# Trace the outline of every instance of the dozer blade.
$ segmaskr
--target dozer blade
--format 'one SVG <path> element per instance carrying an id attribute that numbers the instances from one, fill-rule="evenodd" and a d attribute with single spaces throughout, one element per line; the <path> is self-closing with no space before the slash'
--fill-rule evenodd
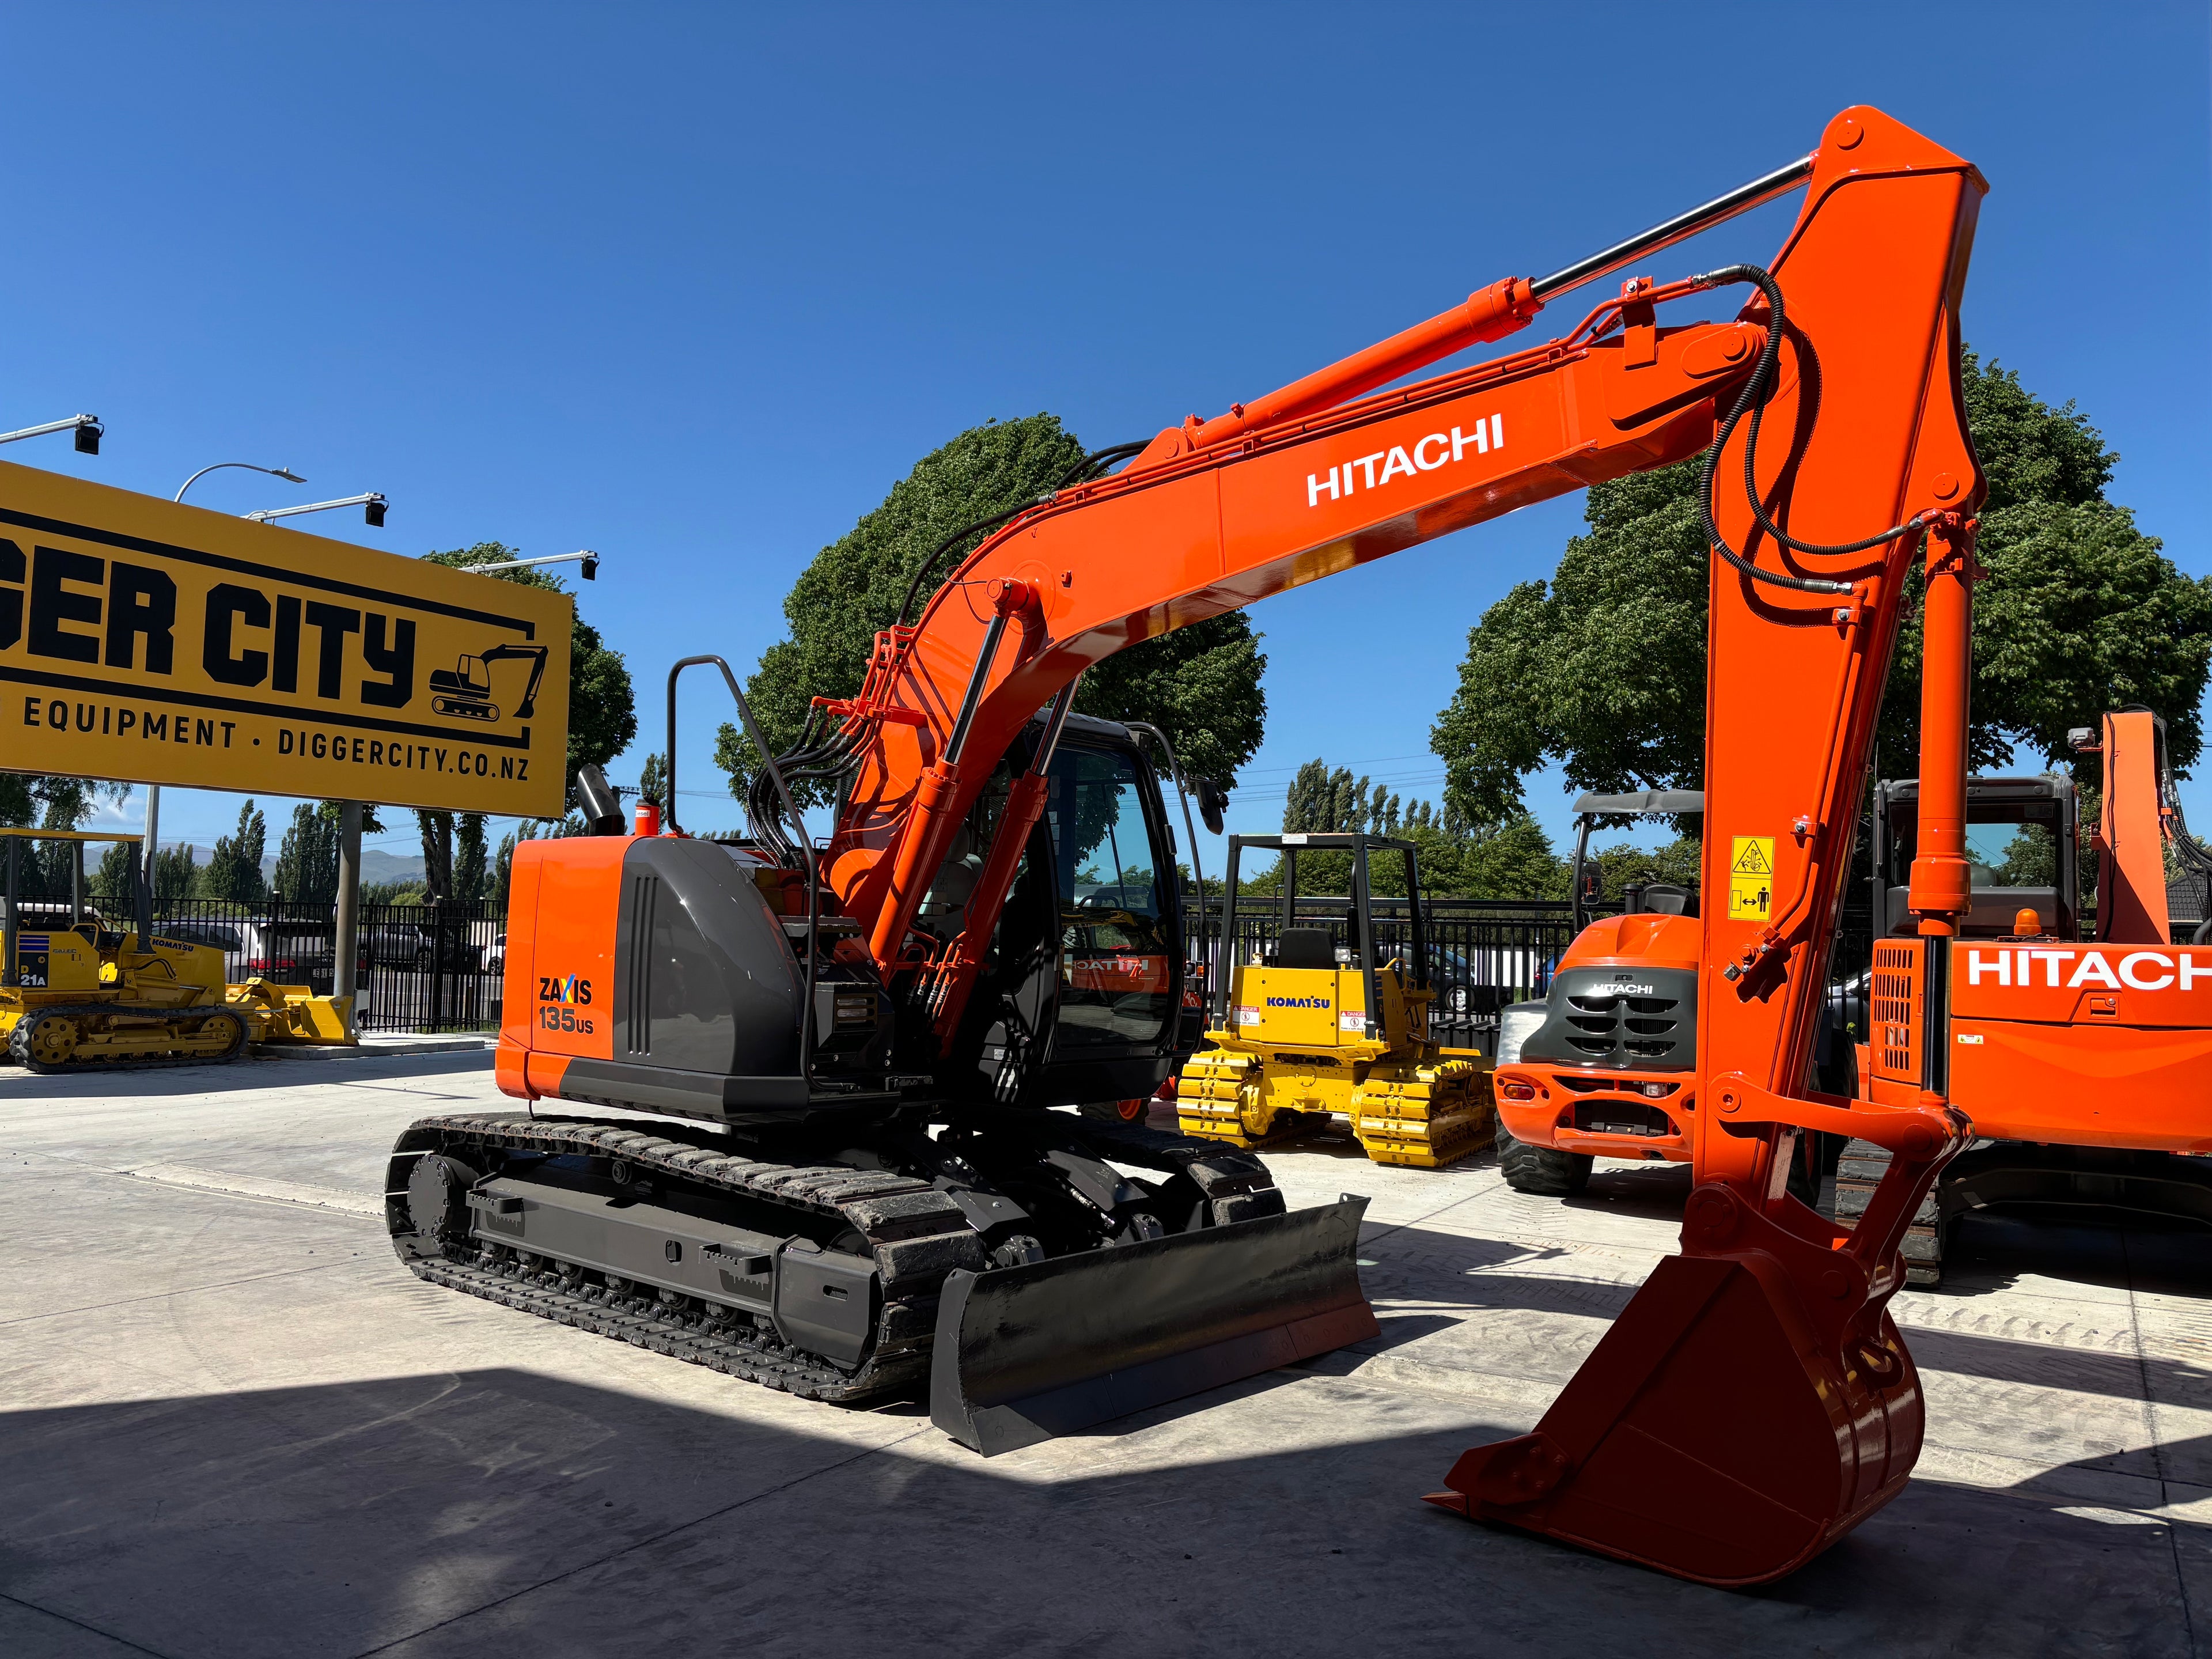
<path id="1" fill-rule="evenodd" d="M 1466 1452 L 1429 1502 L 1468 1517 L 1508 1524 L 1716 1587 L 1761 1583 L 1790 1573 L 1902 1491 L 1923 1444 L 1923 1405 L 1917 1374 L 1885 1304 L 1904 1279 L 1896 1242 L 1929 1182 L 1964 1142 L 1963 1119 L 1956 1136 L 1900 1152 L 1868 1218 L 1881 1210 L 1877 1236 L 1843 1237 L 1792 1199 L 1762 1212 L 1717 1182 L 1696 1188 L 1686 1209 L 1682 1255 L 1662 1261 L 1531 1433 Z"/>
<path id="2" fill-rule="evenodd" d="M 931 1417 L 937 1427 L 985 1456 L 999 1454 L 1304 1359 L 1376 1334 L 1379 1327 L 1359 1285 L 1355 1254 L 1366 1198 L 1347 1196 L 1342 1202 L 1013 1267 L 949 1273 L 941 1299 L 933 1353 Z"/>

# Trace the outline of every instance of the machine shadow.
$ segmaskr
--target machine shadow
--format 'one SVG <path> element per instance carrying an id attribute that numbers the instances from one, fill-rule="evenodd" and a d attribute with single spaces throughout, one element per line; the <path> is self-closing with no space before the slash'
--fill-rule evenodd
<path id="1" fill-rule="evenodd" d="M 166 1656 L 659 1654 L 693 1647 L 770 1654 L 1151 1650 L 1195 1654 L 1466 1653 L 1477 1607 L 1485 1654 L 1558 1655 L 1633 1629 L 1639 1653 L 1844 1645 L 1903 1655 L 1953 1650 L 2179 1654 L 2186 1638 L 2166 1597 L 2172 1554 L 2150 1528 L 2106 1528 L 2018 1495 L 1917 1488 L 1824 1559 L 1777 1589 L 1749 1595 L 1698 1588 L 1419 1504 L 1463 1448 L 1511 1431 L 1425 1400 L 1314 1379 L 1262 1378 L 1186 1403 L 1149 1443 L 1126 1435 L 1067 1440 L 984 1462 L 914 1420 L 778 1400 L 751 1420 L 645 1395 L 504 1369 L 16 1413 L 0 1417 L 0 1591 L 14 1601 Z M 2105 1549 L 2099 1572 L 2122 1594 L 2084 1597 L 2078 1563 Z M 2003 1553 L 1978 1560 L 1975 1534 Z"/>
<path id="2" fill-rule="evenodd" d="M 1609 1321 L 1617 1316 L 1640 1288 L 1638 1281 L 1559 1273 L 1511 1271 L 1521 1263 L 1572 1266 L 1577 1260 L 1567 1251 L 1536 1251 L 1504 1241 L 1401 1225 L 1362 1243 L 1362 1253 L 1376 1265 L 1361 1269 L 1361 1280 L 1395 1347 L 1406 1346 L 1432 1333 L 1477 1329 L 1482 1315 L 1567 1315 Z M 2147 1387 L 2161 1403 L 2212 1407 L 2212 1370 L 2182 1360 L 2138 1353 L 2131 1346 L 2096 1347 L 2014 1340 L 2001 1336 L 1913 1322 L 1914 1309 L 1907 1305 L 1900 1320 L 1909 1348 L 1923 1369 L 2124 1399 L 2142 1399 Z M 1398 1329 L 1415 1316 L 1395 1311 L 1397 1303 L 1445 1308 L 1425 1329 Z M 1384 1351 L 1373 1340 L 1358 1346 L 1362 1353 Z"/>

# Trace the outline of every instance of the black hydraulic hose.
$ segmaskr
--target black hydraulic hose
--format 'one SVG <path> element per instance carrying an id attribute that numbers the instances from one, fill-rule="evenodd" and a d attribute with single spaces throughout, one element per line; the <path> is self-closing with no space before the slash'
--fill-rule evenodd
<path id="1" fill-rule="evenodd" d="M 1760 568 L 1732 548 L 1720 532 L 1713 513 L 1713 487 L 1720 454 L 1740 422 L 1748 414 L 1750 419 L 1744 453 L 1744 485 L 1748 506 L 1757 526 L 1778 544 L 1798 552 L 1817 556 L 1848 555 L 1881 546 L 1924 527 L 1918 517 L 1873 536 L 1849 543 L 1823 545 L 1796 539 L 1773 523 L 1760 501 L 1755 473 L 1756 453 L 1765 405 L 1772 395 L 1784 325 L 1784 301 L 1779 285 L 1765 269 L 1744 263 L 1707 273 L 1693 280 L 1706 287 L 1747 282 L 1759 287 L 1769 307 L 1766 336 L 1759 357 L 1704 459 L 1699 484 L 1700 507 L 1710 543 L 1729 564 L 1755 580 L 1797 591 L 1832 594 L 1850 594 L 1851 585 L 1827 579 L 1799 577 Z"/>
<path id="2" fill-rule="evenodd" d="M 1115 461 L 1134 456 L 1148 446 L 1149 441 L 1121 444 L 1087 454 L 1049 489 L 1010 509 L 970 523 L 937 546 L 918 566 L 898 609 L 894 626 L 906 623 L 924 582 L 946 553 L 976 533 L 1001 525 L 1038 506 L 1048 504 L 1059 490 L 1079 482 L 1088 482 Z"/>

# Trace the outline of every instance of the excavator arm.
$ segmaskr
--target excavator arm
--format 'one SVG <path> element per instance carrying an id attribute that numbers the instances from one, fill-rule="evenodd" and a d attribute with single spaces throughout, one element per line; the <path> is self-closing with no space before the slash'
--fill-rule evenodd
<path id="1" fill-rule="evenodd" d="M 504 660 L 526 660 L 532 665 L 524 693 L 514 711 L 518 719 L 531 719 L 550 655 L 549 648 L 543 645 L 523 645 L 502 644 L 488 648 L 477 659 L 488 669 L 492 662 Z"/>
<path id="2" fill-rule="evenodd" d="M 1901 1489 L 1921 1440 L 1917 1377 L 1887 1311 L 1904 1224 L 1966 1127 L 1942 1099 L 1941 1054 L 1880 1103 L 1812 1097 L 1803 1081 L 1880 702 L 1905 605 L 1908 567 L 1926 550 L 1921 836 L 1910 902 L 1930 944 L 1910 969 L 1914 1007 L 1941 1007 L 1940 942 L 1967 904 L 1963 839 L 1966 659 L 1973 514 L 1984 492 L 1960 405 L 1958 310 L 1983 181 L 1969 163 L 1864 106 L 1836 117 L 1810 157 L 1543 282 L 1501 281 L 1427 324 L 1222 416 L 1167 428 L 1120 474 L 1066 489 L 1006 523 L 957 567 L 915 620 L 878 635 L 860 695 L 822 708 L 850 763 L 824 878 L 890 980 L 929 975 L 941 1034 L 950 1037 L 1042 801 L 1042 755 L 1004 797 L 963 936 L 942 946 L 912 927 L 925 890 L 999 760 L 1042 706 L 1065 707 L 1084 669 L 1130 645 L 1567 491 L 1703 453 L 1711 565 L 1702 936 L 1692 1192 L 1680 1255 L 1663 1264 L 1534 1434 L 1468 1453 L 1437 1502 L 1711 1583 L 1758 1583 L 1798 1565 Z M 1565 291 L 1800 184 L 1806 198 L 1774 259 L 1658 285 L 1638 276 L 1559 339 L 1414 384 L 1375 390 L 1468 345 L 1504 338 Z M 1844 1237 L 1783 1191 L 1793 1136 L 1810 1127 L 1877 1141 L 1898 1155 L 1857 1231 Z M 1735 283 L 1751 290 L 1734 319 L 1662 325 L 1659 307 Z"/>

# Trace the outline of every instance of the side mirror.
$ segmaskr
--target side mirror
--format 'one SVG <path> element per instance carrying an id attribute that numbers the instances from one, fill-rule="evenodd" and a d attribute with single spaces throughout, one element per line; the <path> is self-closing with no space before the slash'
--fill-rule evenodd
<path id="1" fill-rule="evenodd" d="M 1585 871 L 1583 876 L 1580 896 L 1584 902 L 1592 902 L 1601 901 L 1604 896 L 1601 875 L 1597 870 L 1590 869 Z"/>
<path id="2" fill-rule="evenodd" d="M 1228 792 L 1216 781 L 1209 777 L 1197 776 L 1190 780 L 1192 789 L 1197 799 L 1200 817 L 1208 832 L 1218 836 L 1224 833 L 1224 816 L 1228 801 Z"/>

